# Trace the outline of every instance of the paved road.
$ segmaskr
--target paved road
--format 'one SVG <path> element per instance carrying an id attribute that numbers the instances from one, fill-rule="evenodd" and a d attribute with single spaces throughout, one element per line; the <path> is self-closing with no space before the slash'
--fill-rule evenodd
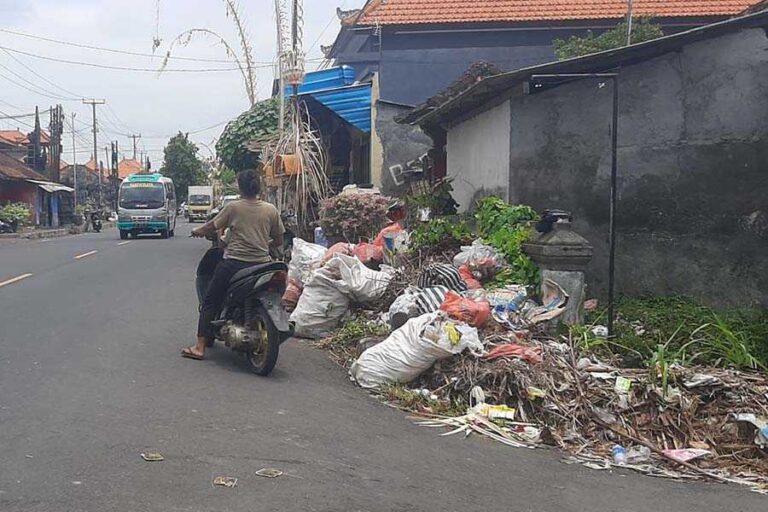
<path id="1" fill-rule="evenodd" d="M 0 283 L 29 272 L 27 278 L 0 287 L 0 508 L 3 512 L 136 511 L 473 511 L 477 510 L 552 511 L 639 511 L 766 510 L 767 499 L 737 487 L 714 484 L 683 484 L 636 475 L 597 472 L 560 463 L 557 451 L 516 450 L 482 439 L 439 438 L 437 431 L 415 427 L 402 413 L 380 404 L 355 387 L 323 354 L 294 341 L 285 345 L 275 374 L 267 380 L 245 373 L 221 347 L 204 363 L 179 358 L 179 347 L 193 339 L 196 311 L 193 286 L 194 267 L 206 243 L 185 238 L 186 225 L 173 240 L 141 239 L 120 246 L 115 231 L 43 241 L 0 242 Z M 214 488 L 210 483 L 216 475 L 240 478 L 235 489 Z M 287 475 L 270 481 L 253 474 L 263 467 L 281 468 Z M 145 450 L 159 450 L 167 460 L 148 464 L 138 457 Z"/>

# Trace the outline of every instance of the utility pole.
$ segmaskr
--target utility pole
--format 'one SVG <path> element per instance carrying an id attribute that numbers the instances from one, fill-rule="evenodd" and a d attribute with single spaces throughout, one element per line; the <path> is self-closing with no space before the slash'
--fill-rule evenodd
<path id="1" fill-rule="evenodd" d="M 633 0 L 628 0 L 628 4 L 627 17 L 626 21 L 627 29 L 626 45 L 629 46 L 631 43 L 631 39 L 633 20 Z"/>
<path id="2" fill-rule="evenodd" d="M 140 134 L 137 135 L 135 134 L 131 135 L 130 136 L 130 137 L 133 141 L 133 160 L 136 160 L 137 156 L 137 139 L 141 139 L 142 135 Z"/>
<path id="3" fill-rule="evenodd" d="M 50 179 L 54 182 L 60 182 L 60 168 L 62 148 L 62 143 L 61 138 L 63 131 L 63 109 L 61 105 L 49 108 L 49 130 L 50 134 L 49 157 Z"/>
<path id="4" fill-rule="evenodd" d="M 77 175 L 76 153 L 75 138 L 75 121 L 76 113 L 72 112 L 71 117 L 72 139 L 72 154 L 73 158 L 72 162 L 73 168 L 73 183 L 75 191 L 74 196 L 74 207 L 77 208 L 78 198 Z"/>
<path id="5" fill-rule="evenodd" d="M 105 99 L 82 99 L 83 104 L 88 104 L 92 106 L 93 118 L 93 151 L 94 165 L 99 169 L 98 196 L 98 206 L 101 210 L 102 202 L 102 187 L 103 173 L 102 169 L 98 164 L 97 132 L 96 105 L 102 105 L 106 103 Z"/>

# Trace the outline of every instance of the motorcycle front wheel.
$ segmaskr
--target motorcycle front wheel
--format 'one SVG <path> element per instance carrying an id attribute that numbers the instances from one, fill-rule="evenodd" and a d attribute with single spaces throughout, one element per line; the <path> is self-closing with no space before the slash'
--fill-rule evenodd
<path id="1" fill-rule="evenodd" d="M 273 370 L 277 362 L 279 352 L 280 340 L 279 333 L 266 313 L 262 308 L 256 308 L 248 322 L 248 327 L 251 332 L 251 336 L 254 341 L 252 345 L 244 354 L 245 359 L 247 364 L 253 373 L 262 376 L 268 376 Z"/>

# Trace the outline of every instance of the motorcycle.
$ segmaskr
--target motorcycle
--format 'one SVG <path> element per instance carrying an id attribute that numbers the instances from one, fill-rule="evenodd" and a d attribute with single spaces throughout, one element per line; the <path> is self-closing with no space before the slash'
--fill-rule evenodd
<path id="1" fill-rule="evenodd" d="M 242 355 L 246 363 L 255 374 L 263 376 L 269 375 L 275 367 L 278 357 L 280 345 L 293 335 L 293 328 L 281 303 L 286 288 L 288 266 L 281 261 L 248 267 L 236 273 L 231 279 L 224 303 L 212 324 L 216 339 L 223 341 L 231 350 Z M 197 269 L 196 287 L 200 305 L 217 265 L 223 259 L 223 251 L 217 235 L 209 238 L 213 243 L 201 260 Z"/>
<path id="2" fill-rule="evenodd" d="M 12 225 L 1 220 L 0 221 L 0 234 L 5 234 L 14 233 L 15 231 Z"/>
<path id="3" fill-rule="evenodd" d="M 99 233 L 102 228 L 102 219 L 101 221 L 102 213 L 99 211 L 95 211 L 90 213 L 92 227 L 95 233 Z"/>

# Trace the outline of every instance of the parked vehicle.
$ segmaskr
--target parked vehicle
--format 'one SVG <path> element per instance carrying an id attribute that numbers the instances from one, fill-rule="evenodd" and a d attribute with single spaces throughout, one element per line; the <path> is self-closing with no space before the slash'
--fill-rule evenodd
<path id="1" fill-rule="evenodd" d="M 118 227 L 121 239 L 126 239 L 130 236 L 134 237 L 144 233 L 159 233 L 162 239 L 174 236 L 176 221 L 176 201 L 173 181 L 169 178 L 157 174 L 134 174 L 127 177 L 120 186 L 118 205 Z"/>
<path id="2" fill-rule="evenodd" d="M 224 195 L 221 199 L 216 207 L 211 210 L 211 214 L 210 218 L 215 217 L 221 210 L 224 206 L 230 202 L 240 199 L 240 195 Z"/>
<path id="3" fill-rule="evenodd" d="M 269 375 L 275 367 L 278 357 L 280 345 L 294 333 L 288 319 L 288 315 L 282 307 L 281 300 L 286 288 L 288 266 L 282 262 L 274 262 L 245 268 L 232 277 L 225 301 L 214 322 L 215 338 L 224 341 L 225 345 L 242 356 L 249 368 L 258 375 L 265 376 Z M 213 246 L 204 254 L 198 266 L 196 284 L 198 298 L 201 304 L 203 297 L 217 265 L 223 257 L 223 250 L 217 237 L 212 237 Z"/>
<path id="4" fill-rule="evenodd" d="M 190 186 L 188 189 L 188 219 L 190 223 L 197 221 L 195 220 L 205 221 L 213 208 L 213 187 L 209 186 Z"/>

